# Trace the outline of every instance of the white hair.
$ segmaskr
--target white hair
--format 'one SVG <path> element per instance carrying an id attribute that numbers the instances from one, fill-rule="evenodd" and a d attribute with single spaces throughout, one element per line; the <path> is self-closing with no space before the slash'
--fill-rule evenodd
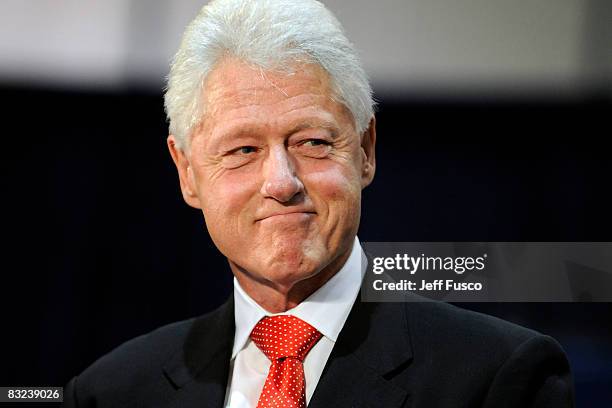
<path id="1" fill-rule="evenodd" d="M 172 62 L 165 95 L 165 106 L 171 134 L 175 135 L 179 148 L 188 148 L 191 133 L 204 115 L 203 96 L 203 86 L 207 76 L 223 56 L 231 56 L 264 69 L 280 68 L 287 69 L 291 63 L 310 62 L 319 64 L 329 75 L 335 98 L 346 106 L 353 116 L 356 130 L 360 134 L 365 131 L 374 112 L 374 104 L 371 87 L 354 48 L 343 32 L 341 24 L 323 4 L 314 0 L 214 0 L 205 6 L 186 29 L 179 49 Z"/>

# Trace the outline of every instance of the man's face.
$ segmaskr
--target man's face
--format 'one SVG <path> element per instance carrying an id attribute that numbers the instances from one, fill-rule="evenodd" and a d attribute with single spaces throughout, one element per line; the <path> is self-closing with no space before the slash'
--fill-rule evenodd
<path id="1" fill-rule="evenodd" d="M 200 127 L 194 131 L 189 151 L 185 154 L 175 148 L 173 135 L 167 140 L 179 171 L 183 195 L 188 204 L 203 211 L 208 231 L 219 250 L 227 257 L 234 272 L 241 271 L 248 279 L 269 285 L 290 285 L 316 275 L 349 251 L 359 225 L 361 190 L 371 182 L 374 172 L 374 121 L 363 136 L 356 133 L 351 115 L 345 107 L 333 99 L 327 74 L 317 65 L 298 65 L 291 74 L 259 70 L 234 59 L 226 59 L 209 74 L 204 89 L 206 112 Z"/>

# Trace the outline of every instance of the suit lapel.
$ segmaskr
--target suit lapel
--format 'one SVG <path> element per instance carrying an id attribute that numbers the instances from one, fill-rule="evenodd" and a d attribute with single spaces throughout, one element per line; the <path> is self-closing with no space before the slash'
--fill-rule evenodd
<path id="1" fill-rule="evenodd" d="M 405 305 L 400 303 L 365 303 L 357 299 L 333 349 L 317 387 L 309 404 L 309 408 L 314 408 L 334 406 L 339 407 L 394 407 L 407 406 L 408 391 L 393 383 L 393 377 L 401 371 L 410 363 L 412 356 Z"/>
<path id="2" fill-rule="evenodd" d="M 308 408 L 347 407 L 408 407 L 409 391 L 393 383 L 393 378 L 408 366 L 412 358 L 412 353 L 405 303 L 375 303 L 361 302 L 359 297 L 355 302 L 330 356 L 310 402 Z M 185 408 L 219 408 L 223 406 L 227 385 L 235 327 L 234 322 L 234 301 L 231 295 L 227 302 L 215 312 L 196 319 L 190 329 L 183 346 L 164 366 L 164 374 L 176 391 L 172 396 L 170 406 Z"/>
<path id="3" fill-rule="evenodd" d="M 164 367 L 164 374 L 176 390 L 173 396 L 171 406 L 185 408 L 219 408 L 223 406 L 226 390 L 235 328 L 234 321 L 234 305 L 232 295 L 226 303 L 216 311 L 195 320 L 187 336 L 183 346 L 167 363 Z"/>

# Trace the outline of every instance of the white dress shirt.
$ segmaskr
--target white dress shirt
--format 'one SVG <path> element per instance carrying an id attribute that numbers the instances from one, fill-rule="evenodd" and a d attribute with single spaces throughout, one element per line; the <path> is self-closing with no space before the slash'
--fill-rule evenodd
<path id="1" fill-rule="evenodd" d="M 256 303 L 241 287 L 234 277 L 235 335 L 229 377 L 225 400 L 225 408 L 248 408 L 256 406 L 270 368 L 271 362 L 251 340 L 249 336 L 252 330 L 262 317 L 283 314 L 292 315 L 301 319 L 315 328 L 323 335 L 307 355 L 304 361 L 304 369 L 306 384 L 306 402 L 309 403 L 329 356 L 359 291 L 366 258 L 356 237 L 349 257 L 341 269 L 319 289 L 294 308 L 283 313 L 273 314 L 268 312 Z"/>

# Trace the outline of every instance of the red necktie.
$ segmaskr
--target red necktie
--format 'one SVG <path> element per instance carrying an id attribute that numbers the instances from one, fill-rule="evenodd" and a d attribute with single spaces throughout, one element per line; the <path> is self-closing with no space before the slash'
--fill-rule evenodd
<path id="1" fill-rule="evenodd" d="M 321 333 L 307 323 L 296 317 L 288 315 L 269 316 L 260 320 L 251 333 L 250 337 L 257 346 L 271 361 L 271 366 L 256 408 L 306 408 L 305 387 L 305 380 L 303 366 L 303 361 L 306 355 L 321 337 Z"/>

